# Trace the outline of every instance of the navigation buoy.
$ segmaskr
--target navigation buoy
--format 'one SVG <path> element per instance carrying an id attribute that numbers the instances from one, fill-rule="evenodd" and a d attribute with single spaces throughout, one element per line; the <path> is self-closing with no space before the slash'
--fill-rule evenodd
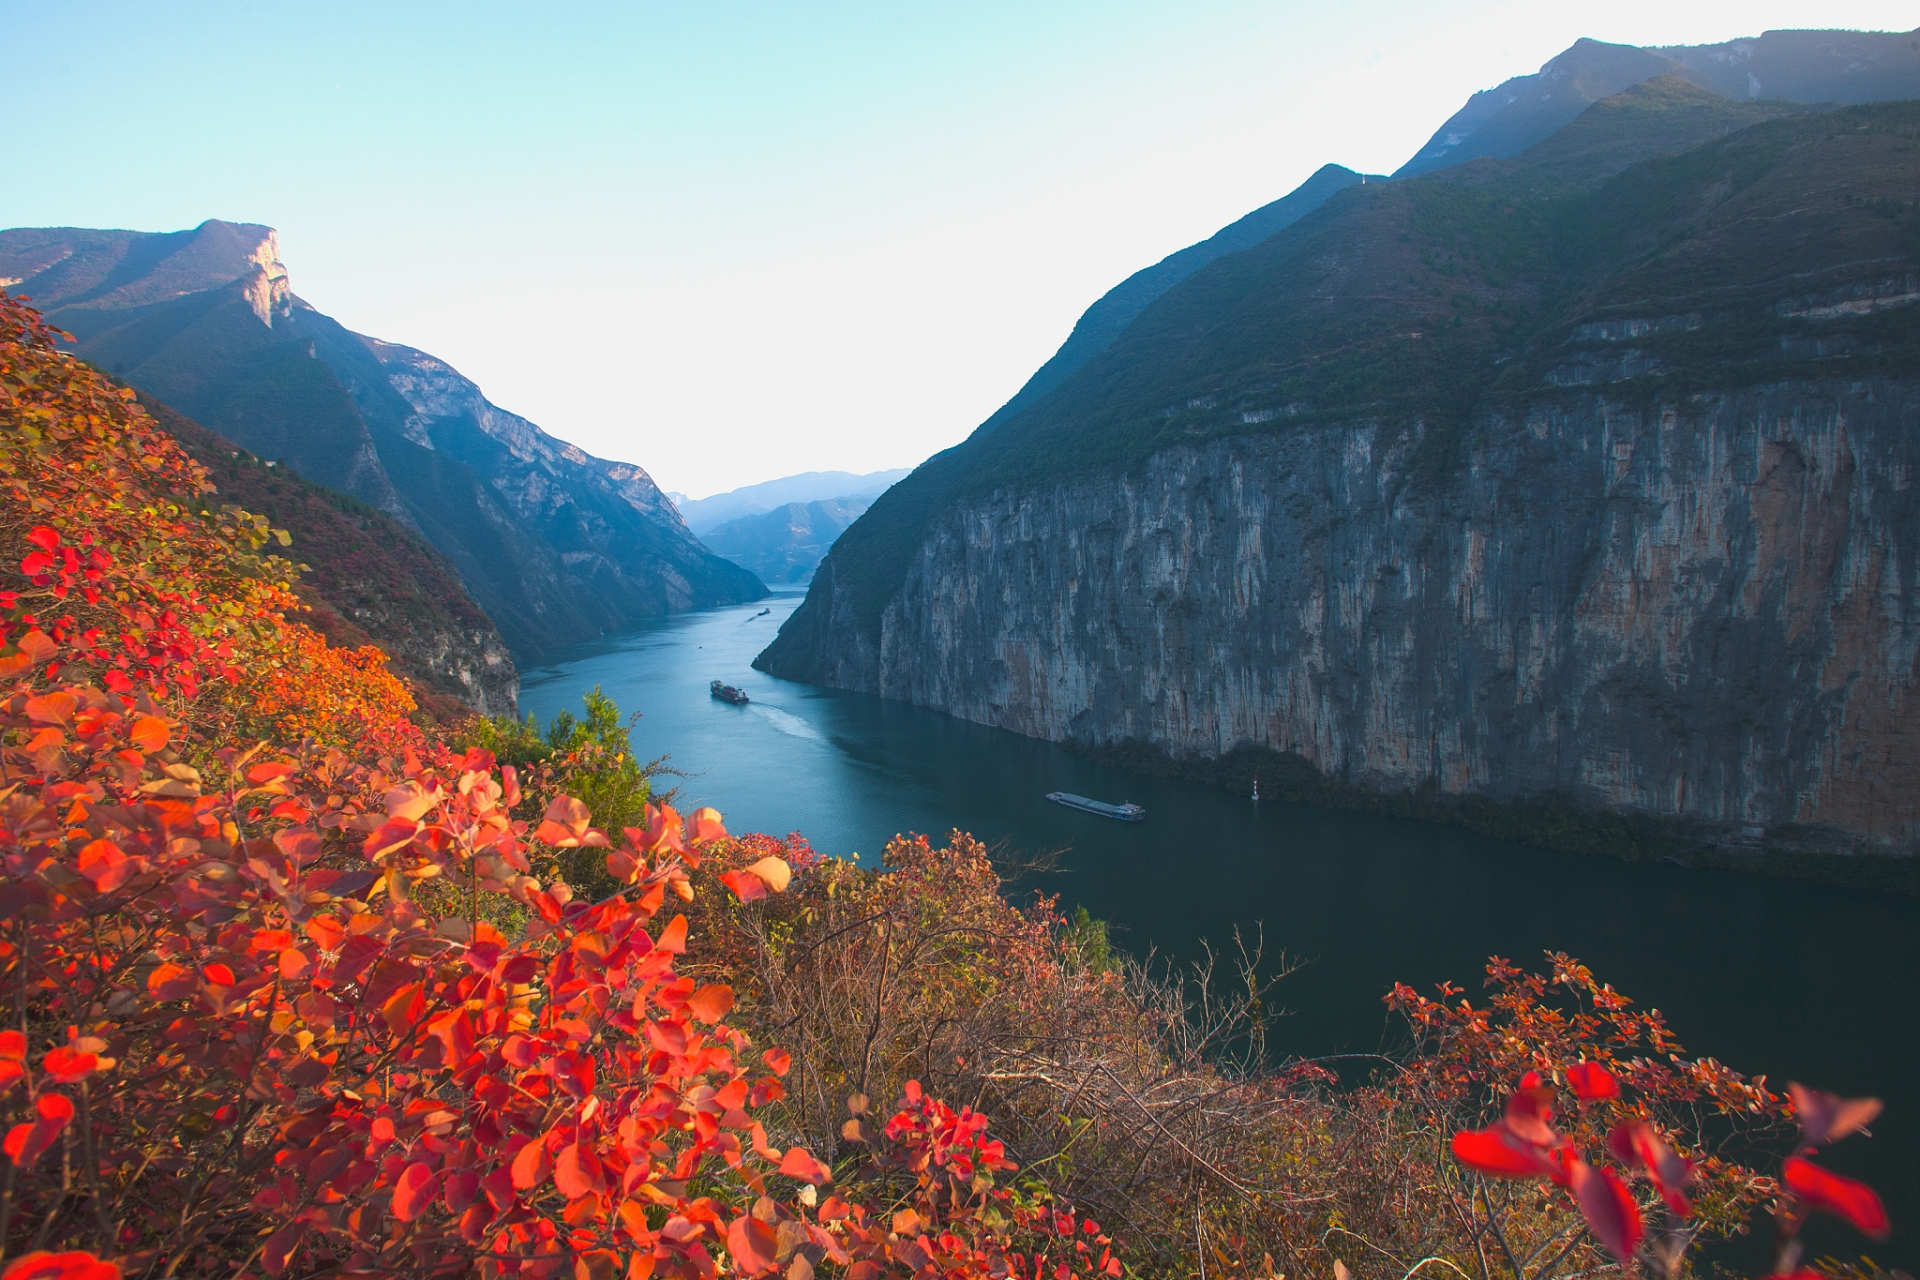
<path id="1" fill-rule="evenodd" d="M 1259 799 L 1259 792 L 1257 776 L 1253 780 L 1252 801 L 1257 803 Z"/>

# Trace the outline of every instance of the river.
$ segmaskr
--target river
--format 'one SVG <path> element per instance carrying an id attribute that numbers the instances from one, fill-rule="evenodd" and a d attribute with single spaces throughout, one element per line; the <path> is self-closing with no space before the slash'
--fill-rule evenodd
<path id="1" fill-rule="evenodd" d="M 1450 978 L 1476 995 L 1487 955 L 1536 963 L 1548 948 L 1570 952 L 1628 996 L 1662 1010 L 1690 1053 L 1711 1055 L 1783 1087 L 1789 1077 L 1847 1094 L 1878 1094 L 1890 1103 L 1871 1140 L 1851 1139 L 1834 1150 L 1830 1166 L 1872 1180 L 1886 1199 L 1898 1234 L 1873 1256 L 1914 1270 L 1916 1231 L 1899 1231 L 1920 1206 L 1920 901 L 1754 876 L 1546 852 L 1432 824 L 1248 799 L 1190 782 L 1147 778 L 1104 768 L 1059 747 L 890 701 L 773 679 L 748 666 L 802 597 L 789 589 L 760 604 L 668 616 L 634 633 L 583 646 L 523 676 L 522 708 L 546 722 L 596 684 L 637 720 L 631 738 L 642 758 L 670 753 L 685 805 L 712 804 L 734 831 L 802 832 L 820 852 L 876 862 L 893 833 L 965 831 L 1024 853 L 1059 852 L 1044 888 L 1112 923 L 1118 944 L 1186 960 L 1204 939 L 1225 944 L 1237 929 L 1304 963 L 1279 989 L 1289 1013 L 1272 1037 L 1278 1052 L 1306 1056 L 1373 1051 L 1394 1037 L 1380 999 L 1396 979 L 1422 987 Z M 1045 802 L 1054 789 L 1146 806 L 1147 822 L 1125 824 Z M 707 684 L 716 677 L 746 689 L 753 701 L 737 707 L 711 698 Z M 1852 1257 L 1864 1242 L 1822 1229 L 1810 1243 Z"/>

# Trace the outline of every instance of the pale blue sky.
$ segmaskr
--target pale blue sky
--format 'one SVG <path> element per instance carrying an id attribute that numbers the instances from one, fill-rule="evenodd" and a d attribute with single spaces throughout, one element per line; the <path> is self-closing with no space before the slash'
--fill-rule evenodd
<path id="1" fill-rule="evenodd" d="M 645 465 L 665 487 L 699 495 L 802 470 L 907 466 L 962 438 L 1051 354 L 1089 301 L 1130 273 L 1282 194 L 1328 160 L 1375 172 L 1393 170 L 1473 91 L 1530 71 L 1581 36 L 1641 44 L 1701 43 L 1795 25 L 1910 30 L 1912 3 L 1620 0 L 1601 5 L 1405 0 L 1358 3 L 786 3 L 620 4 L 100 3 L 0 0 L 1 99 L 10 120 L 0 224 L 183 229 L 211 216 L 276 225 L 296 292 L 354 329 L 432 351 L 477 380 L 492 400 L 595 452 Z"/>

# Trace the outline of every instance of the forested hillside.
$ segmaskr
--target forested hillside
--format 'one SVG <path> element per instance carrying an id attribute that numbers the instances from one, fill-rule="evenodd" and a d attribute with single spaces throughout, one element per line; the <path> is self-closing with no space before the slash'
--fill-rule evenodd
<path id="1" fill-rule="evenodd" d="M 221 501 L 244 507 L 290 533 L 288 555 L 303 566 L 292 587 L 310 611 L 304 619 L 337 647 L 376 644 L 387 653 L 395 669 L 416 683 L 416 695 L 436 718 L 448 722 L 475 711 L 489 715 L 517 715 L 518 676 L 512 658 L 491 621 L 473 601 L 448 562 L 390 516 L 354 498 L 316 485 L 281 463 L 269 463 L 206 430 L 148 395 L 138 402 L 205 469 Z"/>

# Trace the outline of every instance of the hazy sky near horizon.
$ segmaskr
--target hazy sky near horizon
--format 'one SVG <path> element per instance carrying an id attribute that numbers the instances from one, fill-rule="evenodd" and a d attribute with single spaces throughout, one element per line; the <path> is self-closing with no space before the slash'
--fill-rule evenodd
<path id="1" fill-rule="evenodd" d="M 1394 170 L 1474 91 L 1531 71 L 1581 36 L 1644 45 L 1712 42 L 1790 26 L 1912 29 L 1912 3 L 1622 0 L 1602 6 L 1492 0 L 1360 0 L 1344 4 L 1214 2 L 710 3 L 56 3 L 3 0 L 0 21 L 10 133 L 0 224 L 181 229 L 211 217 L 275 225 L 296 293 L 355 330 L 432 351 L 478 382 L 492 401 L 597 454 L 640 463 L 664 486 L 700 496 L 802 470 L 904 467 L 962 439 L 1052 354 L 1088 303 L 1133 272 L 1283 194 L 1327 161 L 1374 173 Z"/>

